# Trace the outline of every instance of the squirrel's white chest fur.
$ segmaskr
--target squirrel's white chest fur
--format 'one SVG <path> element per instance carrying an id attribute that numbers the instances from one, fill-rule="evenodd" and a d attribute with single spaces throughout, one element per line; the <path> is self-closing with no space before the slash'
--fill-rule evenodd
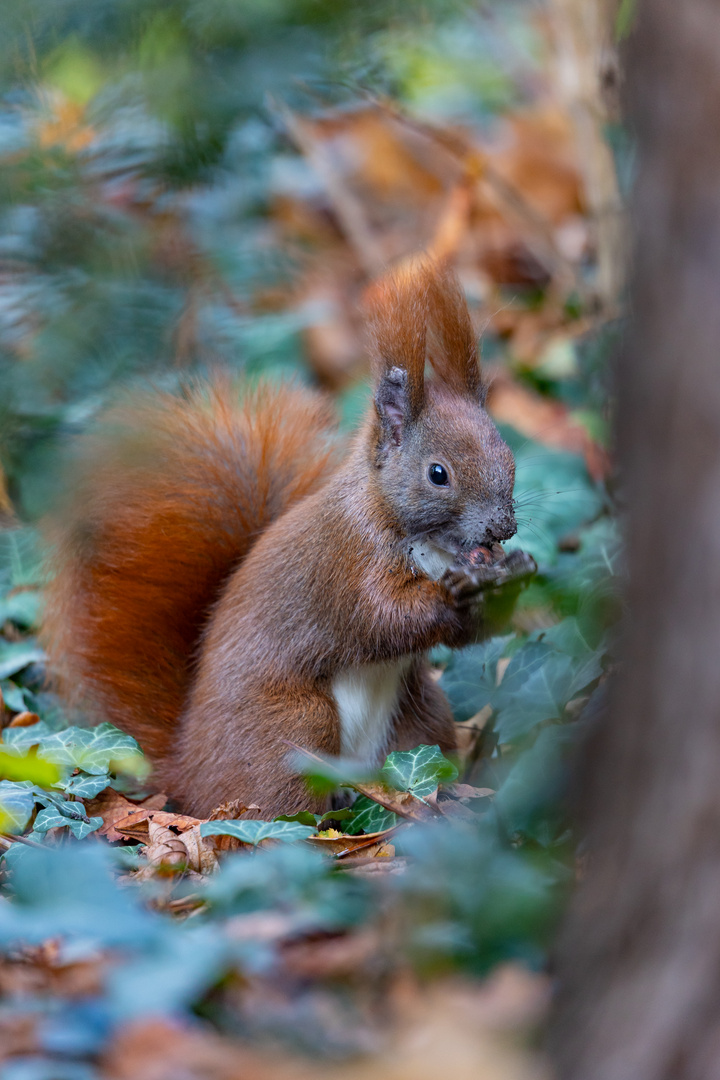
<path id="1" fill-rule="evenodd" d="M 392 720 L 398 704 L 403 683 L 412 662 L 412 657 L 405 657 L 397 661 L 369 664 L 341 671 L 332 680 L 332 693 L 337 707 L 341 729 L 341 755 L 375 762 L 387 744 Z"/>

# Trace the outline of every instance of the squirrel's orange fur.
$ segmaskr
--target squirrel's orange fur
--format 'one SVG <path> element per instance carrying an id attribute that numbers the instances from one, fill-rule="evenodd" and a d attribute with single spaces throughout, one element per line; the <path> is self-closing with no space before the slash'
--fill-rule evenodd
<path id="1" fill-rule="evenodd" d="M 71 497 L 48 529 L 55 548 L 42 634 L 63 696 L 133 734 L 153 760 L 161 760 L 171 747 L 179 715 L 186 700 L 199 640 L 222 585 L 259 535 L 275 518 L 323 483 L 338 455 L 331 436 L 335 424 L 331 406 L 320 396 L 293 386 L 265 386 L 249 391 L 223 376 L 178 396 L 167 393 L 133 395 L 104 415 L 98 432 L 84 436 L 81 456 L 76 460 Z"/>
<path id="2" fill-rule="evenodd" d="M 479 588 L 466 554 L 515 531 L 512 503 L 514 460 L 484 410 L 476 348 L 464 297 L 449 272 L 422 261 L 374 285 L 370 300 L 376 382 L 373 406 L 342 460 L 338 459 L 329 410 L 321 398 L 299 388 L 265 387 L 239 396 L 231 380 L 217 380 L 180 397 L 162 393 L 131 399 L 105 416 L 98 433 L 85 437 L 73 498 L 54 522 L 55 578 L 49 589 L 44 640 L 64 692 L 87 706 L 92 720 L 107 719 L 136 736 L 155 764 L 158 782 L 188 811 L 203 815 L 228 798 L 258 803 L 263 817 L 308 806 L 308 796 L 287 763 L 287 740 L 321 753 L 355 753 L 378 760 L 389 750 L 428 742 L 452 749 L 455 739 L 449 706 L 426 665 L 425 651 L 436 644 L 462 645 L 476 634 L 478 617 L 468 600 Z M 448 484 L 433 485 L 429 470 L 440 463 Z M 427 360 L 436 376 L 426 379 Z"/>

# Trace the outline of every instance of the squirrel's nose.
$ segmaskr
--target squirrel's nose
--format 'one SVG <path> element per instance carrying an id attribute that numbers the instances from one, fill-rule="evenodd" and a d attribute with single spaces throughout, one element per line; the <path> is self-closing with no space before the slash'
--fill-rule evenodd
<path id="1" fill-rule="evenodd" d="M 509 510 L 501 510 L 492 516 L 487 526 L 486 533 L 487 540 L 498 542 L 510 539 L 517 531 L 517 525 L 514 513 Z"/>

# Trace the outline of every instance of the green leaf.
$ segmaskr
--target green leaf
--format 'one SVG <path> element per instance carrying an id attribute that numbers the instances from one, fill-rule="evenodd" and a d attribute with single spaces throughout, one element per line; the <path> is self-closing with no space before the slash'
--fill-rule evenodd
<path id="1" fill-rule="evenodd" d="M 354 811 L 349 808 L 342 808 L 344 809 L 332 810 L 320 815 L 312 813 L 308 811 L 300 811 L 291 815 L 281 815 L 275 818 L 274 821 L 291 822 L 296 822 L 310 826 L 318 826 L 328 820 L 334 820 L 341 821 L 353 817 Z"/>
<path id="2" fill-rule="evenodd" d="M 0 832 L 9 833 L 22 833 L 26 826 L 33 812 L 35 802 L 32 791 L 25 784 L 4 780 L 0 784 Z"/>
<path id="3" fill-rule="evenodd" d="M 0 531 L 0 586 L 11 588 L 36 584 L 42 580 L 42 563 L 36 531 L 31 528 L 11 529 Z"/>
<path id="4" fill-rule="evenodd" d="M 0 624 L 9 621 L 20 627 L 29 629 L 37 626 L 42 603 L 41 594 L 34 590 L 25 590 L 0 599 Z"/>
<path id="5" fill-rule="evenodd" d="M 520 832 L 535 839 L 543 846 L 548 846 L 566 827 L 565 815 L 559 797 L 564 778 L 563 761 L 569 748 L 576 744 L 579 734 L 577 724 L 554 724 L 542 729 L 532 746 L 520 754 L 495 796 L 495 808 L 500 820 L 509 833 Z"/>
<path id="6" fill-rule="evenodd" d="M 66 792 L 80 798 L 93 798 L 111 784 L 111 776 L 106 773 L 92 776 L 80 774 L 72 776 L 66 781 L 56 785 Z"/>
<path id="7" fill-rule="evenodd" d="M 345 832 L 349 835 L 357 835 L 361 833 L 371 833 L 380 832 L 393 827 L 399 822 L 397 815 L 383 807 L 366 796 L 360 794 L 353 804 L 353 819 L 345 828 Z"/>
<path id="8" fill-rule="evenodd" d="M 0 640 L 0 680 L 16 674 L 31 664 L 44 660 L 44 653 L 33 642 L 18 642 L 10 643 Z"/>
<path id="9" fill-rule="evenodd" d="M 40 721 L 35 724 L 25 727 L 5 728 L 2 733 L 3 748 L 19 754 L 25 754 L 31 747 L 39 745 L 44 740 L 55 734 L 45 721 Z"/>
<path id="10" fill-rule="evenodd" d="M 21 755 L 15 752 L 7 752 L 0 749 L 0 777 L 17 782 L 27 781 L 47 787 L 57 783 L 61 771 L 53 763 L 41 761 L 33 755 Z"/>
<path id="11" fill-rule="evenodd" d="M 541 642 L 550 645 L 558 651 L 579 659 L 584 658 L 596 651 L 596 646 L 587 638 L 585 630 L 575 617 L 568 617 L 553 626 L 536 631 L 531 634 L 528 640 Z"/>
<path id="12" fill-rule="evenodd" d="M 441 680 L 441 686 L 449 698 L 456 721 L 465 723 L 487 704 L 491 703 L 496 690 L 498 660 L 504 655 L 510 644 L 515 640 L 513 634 L 493 638 L 465 649 L 454 656 L 452 662 L 443 673 Z"/>
<path id="13" fill-rule="evenodd" d="M 225 821 L 215 821 L 203 823 L 200 827 L 201 836 L 224 835 L 229 835 L 249 844 L 256 845 L 266 839 L 274 839 L 289 842 L 305 839 L 317 831 L 316 827 L 303 825 L 297 822 L 244 820 L 229 820 Z"/>
<path id="14" fill-rule="evenodd" d="M 429 795 L 437 788 L 439 783 L 453 781 L 458 777 L 457 768 L 444 757 L 438 746 L 421 745 L 410 751 L 397 751 L 389 754 L 381 771 L 381 778 L 384 783 L 397 790 L 410 792 L 420 799 Z"/>
<path id="15" fill-rule="evenodd" d="M 457 656 L 442 678 L 441 685 L 448 695 L 457 721 L 467 720 L 487 704 L 496 712 L 495 729 L 501 742 L 509 742 L 525 734 L 543 721 L 561 720 L 568 702 L 598 678 L 602 672 L 603 641 L 595 648 L 576 618 L 568 618 L 553 627 L 536 632 L 513 652 L 502 679 L 497 686 L 498 660 L 512 650 L 514 637 L 497 638 L 465 650 Z"/>
<path id="16" fill-rule="evenodd" d="M 293 822 L 308 826 L 316 827 L 320 820 L 320 815 L 313 814 L 309 811 L 300 811 L 291 815 L 280 815 L 273 820 L 279 822 Z"/>
<path id="17" fill-rule="evenodd" d="M 319 825 L 326 821 L 331 820 L 341 821 L 353 818 L 354 814 L 354 809 L 348 807 L 340 809 L 328 811 L 321 815 L 315 815 L 317 824 Z"/>
<path id="18" fill-rule="evenodd" d="M 103 823 L 102 817 L 92 817 L 83 821 L 75 817 L 70 817 L 56 806 L 51 806 L 39 812 L 35 820 L 34 827 L 35 831 L 43 833 L 54 827 L 68 827 L 77 839 L 82 839 L 86 836 L 100 827 Z"/>
<path id="19" fill-rule="evenodd" d="M 26 710 L 35 711 L 31 707 L 33 696 L 31 692 L 27 688 L 19 686 L 9 680 L 3 680 L 2 685 L 0 687 L 5 704 L 7 708 L 14 712 L 21 712 Z"/>
<path id="20" fill-rule="evenodd" d="M 137 742 L 109 723 L 104 723 L 92 729 L 85 729 L 74 727 L 43 737 L 38 750 L 39 757 L 57 764 L 79 769 L 93 775 L 100 775 L 120 768 L 124 771 L 131 771 L 134 764 L 139 765 L 144 760 Z"/>
<path id="21" fill-rule="evenodd" d="M 577 530 L 585 523 L 595 518 L 602 509 L 602 494 L 589 476 L 582 456 L 554 450 L 537 443 L 525 440 L 516 450 L 516 472 L 515 497 L 517 501 L 518 533 L 504 545 L 506 549 L 520 548 L 533 555 L 540 566 L 554 563 L 558 556 L 557 542 L 562 536 Z"/>
<path id="22" fill-rule="evenodd" d="M 602 674 L 599 654 L 592 653 L 579 660 L 571 656 L 559 652 L 541 642 L 531 642 L 523 647 L 510 661 L 503 679 L 494 696 L 492 703 L 497 712 L 495 729 L 502 744 L 524 735 L 541 722 L 562 719 L 566 704 Z"/>

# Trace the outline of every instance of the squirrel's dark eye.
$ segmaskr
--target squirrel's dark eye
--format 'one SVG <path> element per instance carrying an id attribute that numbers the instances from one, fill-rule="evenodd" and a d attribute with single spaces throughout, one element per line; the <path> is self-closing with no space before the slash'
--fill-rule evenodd
<path id="1" fill-rule="evenodd" d="M 441 486 L 447 486 L 449 482 L 448 474 L 445 468 L 441 465 L 437 463 L 432 463 L 428 469 L 428 478 L 434 485 Z"/>

